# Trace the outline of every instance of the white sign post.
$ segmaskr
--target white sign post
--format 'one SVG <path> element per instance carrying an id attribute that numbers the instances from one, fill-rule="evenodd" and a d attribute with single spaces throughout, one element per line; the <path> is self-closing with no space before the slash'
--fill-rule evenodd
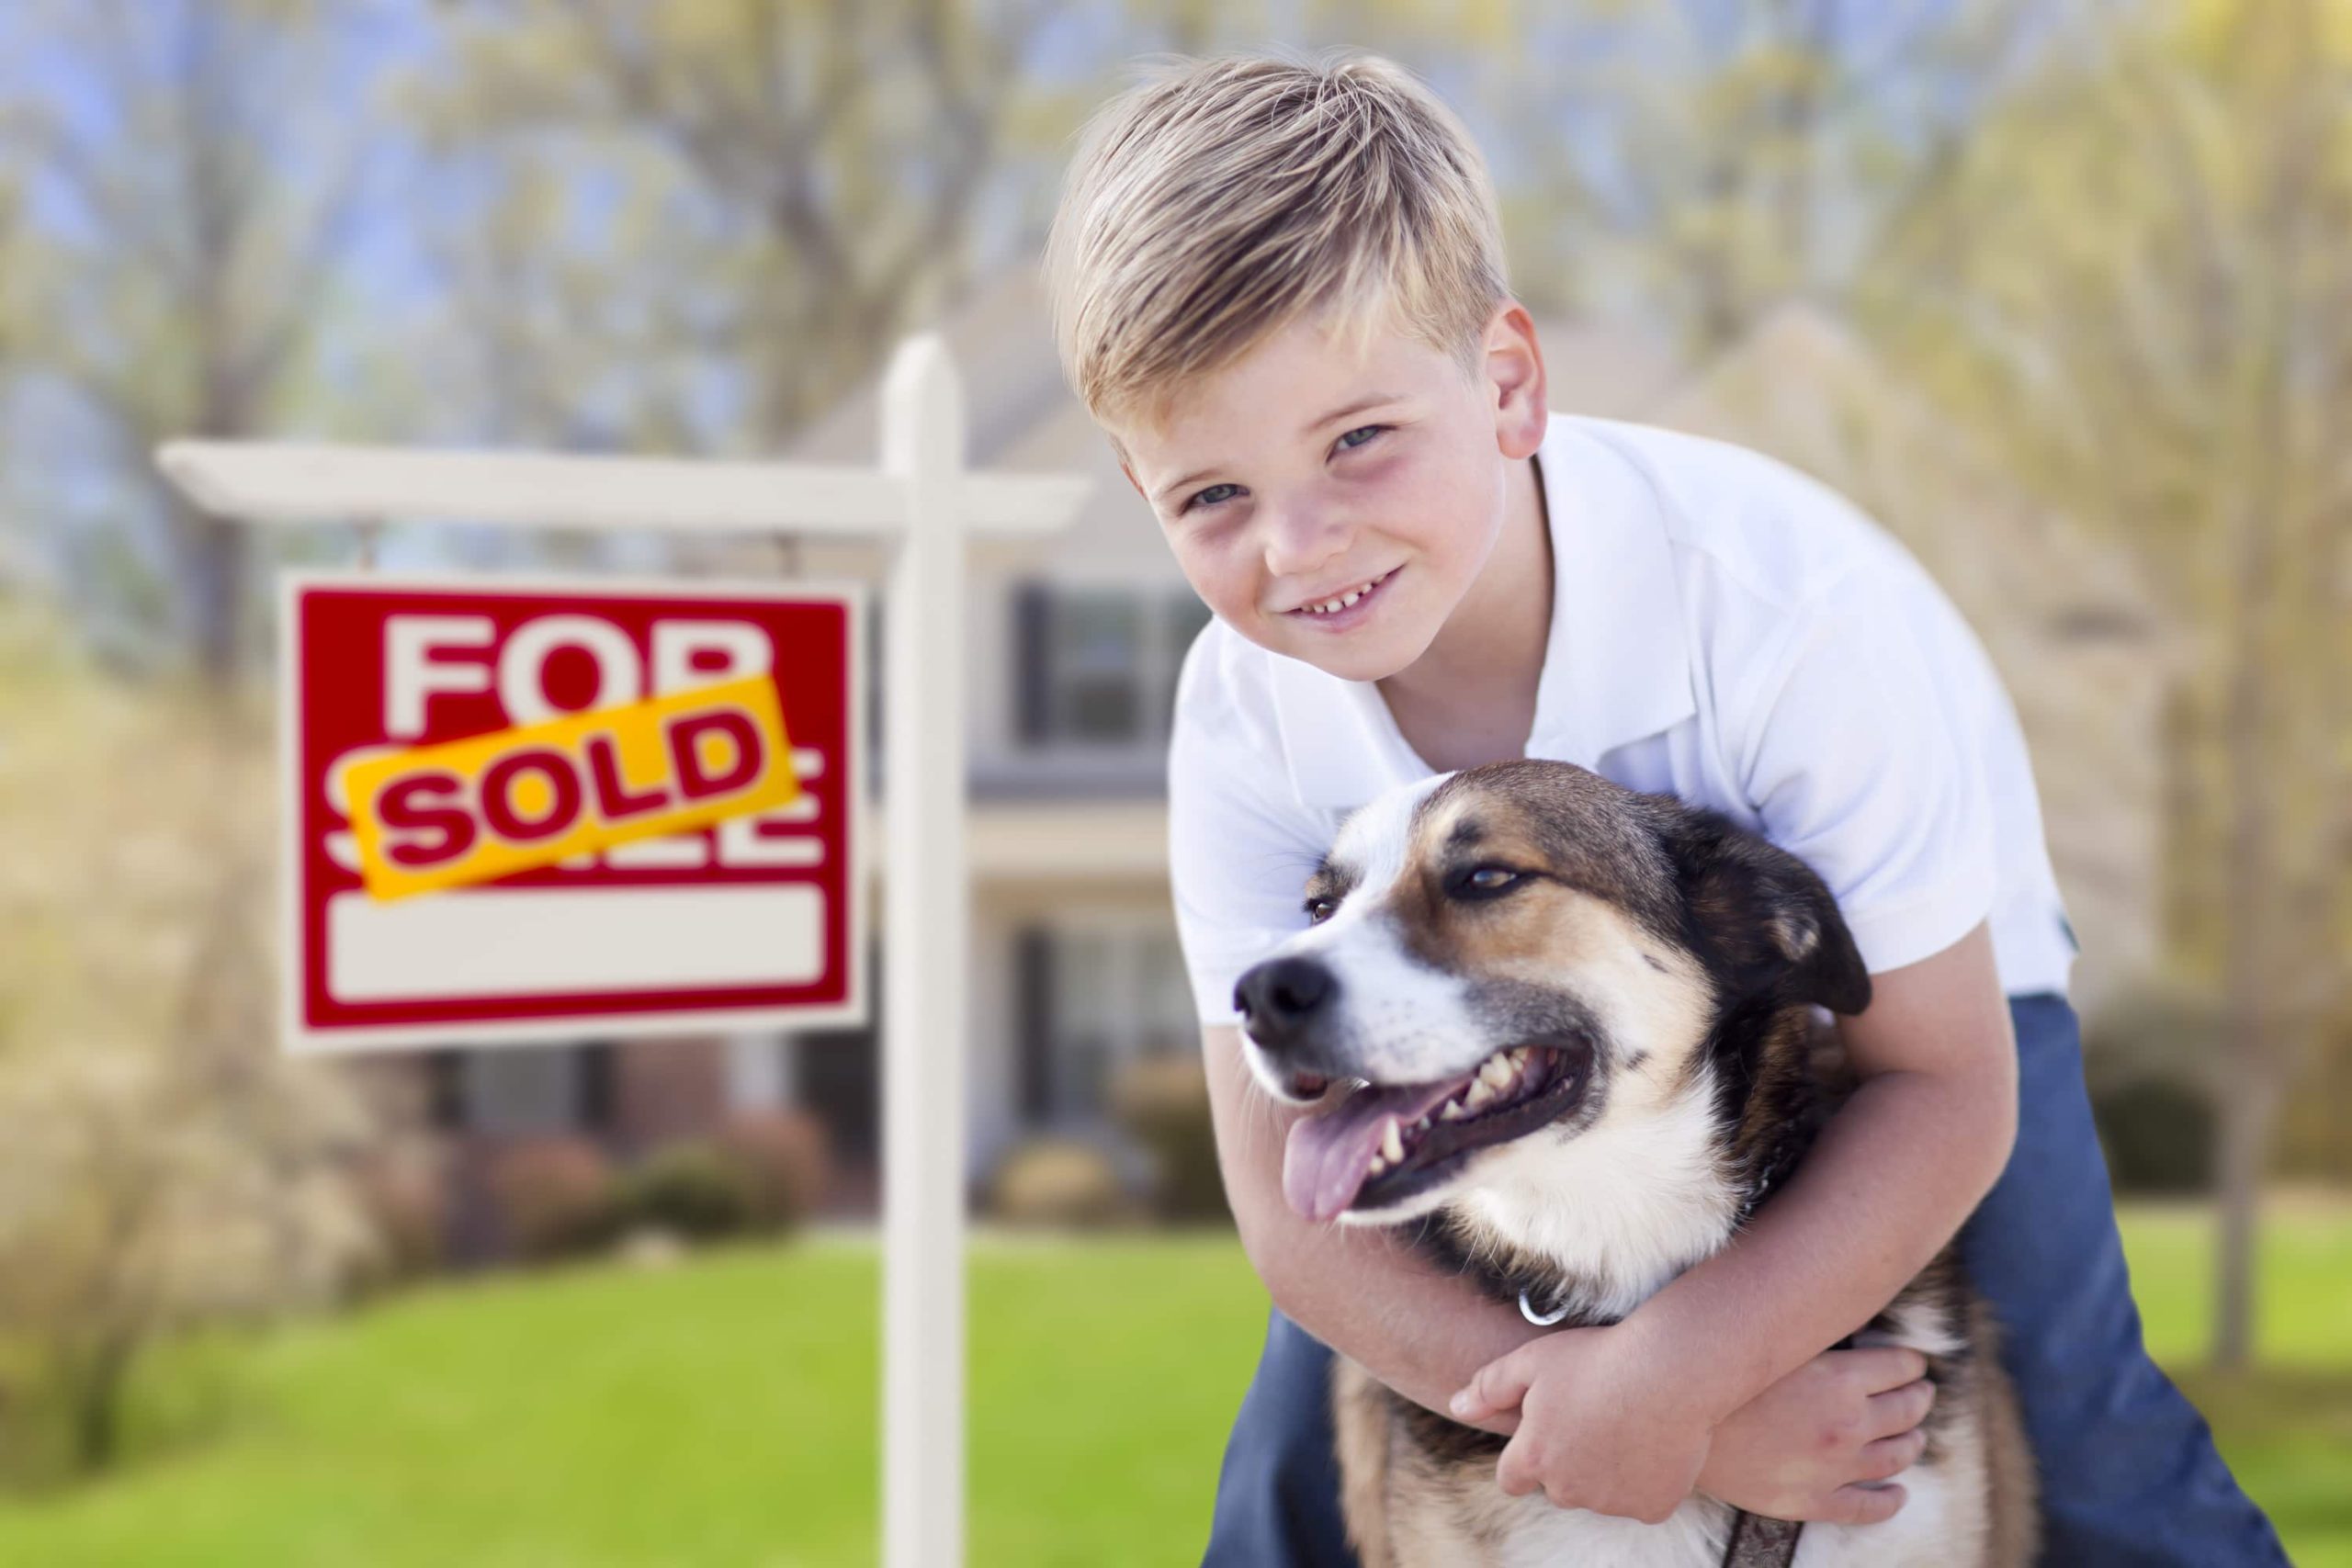
<path id="1" fill-rule="evenodd" d="M 886 536 L 897 544 L 888 570 L 885 712 L 888 963 L 884 1051 L 884 1562 L 887 1568 L 951 1568 L 964 1559 L 964 1107 L 968 889 L 964 840 L 963 615 L 965 538 L 970 533 L 1042 536 L 1067 526 L 1092 484 L 1084 476 L 978 474 L 965 468 L 962 393 L 943 338 L 925 333 L 899 344 L 882 389 L 882 468 L 280 443 L 173 441 L 157 450 L 159 466 L 198 505 L 214 514 L 256 522 L 382 521 L 455 517 L 540 528 L 822 533 Z"/>

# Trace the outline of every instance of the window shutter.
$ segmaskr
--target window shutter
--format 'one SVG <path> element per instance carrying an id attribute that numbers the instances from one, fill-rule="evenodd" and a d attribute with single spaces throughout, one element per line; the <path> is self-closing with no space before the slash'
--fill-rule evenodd
<path id="1" fill-rule="evenodd" d="M 599 1134 L 613 1133 L 618 1122 L 616 1049 L 610 1043 L 594 1042 L 577 1047 L 577 1107 L 580 1124 L 585 1130 Z"/>
<path id="2" fill-rule="evenodd" d="M 1166 604 L 1165 627 L 1168 634 L 1164 671 L 1160 689 L 1153 694 L 1158 705 L 1152 716 L 1158 727 L 1154 738 L 1163 739 L 1171 733 L 1176 691 L 1183 662 L 1197 637 L 1212 617 L 1212 611 L 1189 587 L 1172 596 Z"/>
<path id="3" fill-rule="evenodd" d="M 865 666 L 867 676 L 866 703 L 863 721 L 865 726 L 865 750 L 870 776 L 865 786 L 870 798 L 878 797 L 885 784 L 887 721 L 884 696 L 887 679 L 885 665 L 887 640 L 885 623 L 886 607 L 879 595 L 867 602 Z"/>
<path id="4" fill-rule="evenodd" d="M 1053 1060 L 1052 945 L 1050 931 L 1039 926 L 1026 926 L 1016 936 L 1016 1018 L 1019 1033 L 1018 1067 L 1019 1110 L 1024 1122 L 1033 1127 L 1047 1121 L 1053 1103 L 1051 1072 Z"/>
<path id="5" fill-rule="evenodd" d="M 441 1048 L 429 1051 L 425 1056 L 427 1119 L 432 1129 L 447 1133 L 463 1132 L 467 1124 L 462 1049 Z"/>
<path id="6" fill-rule="evenodd" d="M 1048 672 L 1051 611 L 1050 586 L 1042 581 L 1029 580 L 1017 584 L 1013 594 L 1015 705 L 1018 739 L 1023 745 L 1036 746 L 1047 739 L 1049 692 Z"/>

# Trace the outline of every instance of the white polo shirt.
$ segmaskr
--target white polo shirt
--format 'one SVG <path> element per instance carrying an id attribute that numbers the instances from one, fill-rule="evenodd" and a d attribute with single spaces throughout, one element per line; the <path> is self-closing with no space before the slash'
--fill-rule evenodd
<path id="1" fill-rule="evenodd" d="M 1974 632 L 1904 546 L 1836 491 L 1786 463 L 1732 444 L 1634 423 L 1554 412 L 1536 460 L 1549 514 L 1555 573 L 1553 614 L 1526 756 L 1572 761 L 1626 786 L 1713 807 L 1806 861 L 1837 897 L 1869 971 L 1896 968 L 1945 949 L 1987 916 L 2006 992 L 2065 991 L 2075 948 L 2050 863 L 2025 742 L 2007 694 Z M 1349 681 L 1260 648 L 1213 618 L 1191 646 L 1179 676 L 1169 761 L 1169 849 L 1174 916 L 1201 1022 L 1238 1022 L 1230 994 L 1239 975 L 1306 921 L 1303 885 L 1348 813 L 1391 786 L 1437 773 L 1404 739 L 1374 682 Z"/>

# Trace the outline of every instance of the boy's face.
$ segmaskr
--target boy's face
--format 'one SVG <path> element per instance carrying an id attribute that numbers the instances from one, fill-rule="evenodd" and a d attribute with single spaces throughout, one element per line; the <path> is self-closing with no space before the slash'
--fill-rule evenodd
<path id="1" fill-rule="evenodd" d="M 1391 675 L 1418 660 L 1472 585 L 1492 549 L 1505 513 L 1510 449 L 1526 444 L 1522 388 L 1503 389 L 1486 374 L 1468 384 L 1442 353 L 1390 330 L 1356 360 L 1312 321 L 1297 322 L 1230 366 L 1184 389 L 1161 427 L 1113 432 L 1129 457 L 1122 467 L 1156 514 L 1188 581 L 1212 611 L 1250 641 L 1349 680 L 1372 681 Z M 1496 348 L 1521 342 L 1525 308 L 1513 301 L 1499 309 L 1487 342 Z M 1336 615 L 1310 609 L 1376 581 L 1378 585 Z"/>

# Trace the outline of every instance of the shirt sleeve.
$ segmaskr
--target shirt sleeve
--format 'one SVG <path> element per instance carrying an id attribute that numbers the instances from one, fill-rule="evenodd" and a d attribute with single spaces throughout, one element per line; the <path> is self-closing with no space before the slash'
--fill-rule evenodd
<path id="1" fill-rule="evenodd" d="M 1328 847 L 1318 823 L 1287 794 L 1287 774 L 1267 743 L 1246 740 L 1246 731 L 1215 722 L 1180 694 L 1171 731 L 1168 775 L 1170 886 L 1178 935 L 1200 1023 L 1204 1027 L 1240 1021 L 1231 998 L 1238 978 L 1283 940 L 1310 922 L 1303 907 L 1306 881 Z"/>
<path id="2" fill-rule="evenodd" d="M 1989 790 L 1956 687 L 1964 672 L 1939 669 L 1916 595 L 1871 568 L 1849 575 L 1803 611 L 1763 691 L 1742 784 L 1769 840 L 1809 863 L 1836 897 L 1868 972 L 1878 973 L 1925 959 L 1954 942 L 1990 914 L 1997 885 Z"/>

